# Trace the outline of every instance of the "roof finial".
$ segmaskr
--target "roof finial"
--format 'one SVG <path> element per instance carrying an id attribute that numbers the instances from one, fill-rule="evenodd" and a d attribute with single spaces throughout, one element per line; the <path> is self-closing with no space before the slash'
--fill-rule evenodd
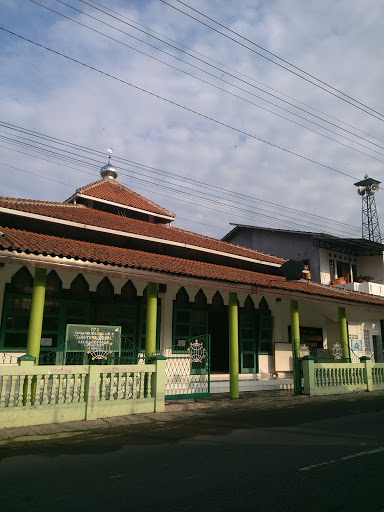
<path id="1" fill-rule="evenodd" d="M 100 175 L 104 178 L 116 179 L 117 177 L 117 173 L 116 169 L 112 166 L 111 161 L 111 159 L 113 151 L 110 147 L 107 150 L 109 156 L 108 157 L 108 163 L 101 168 L 100 171 Z"/>

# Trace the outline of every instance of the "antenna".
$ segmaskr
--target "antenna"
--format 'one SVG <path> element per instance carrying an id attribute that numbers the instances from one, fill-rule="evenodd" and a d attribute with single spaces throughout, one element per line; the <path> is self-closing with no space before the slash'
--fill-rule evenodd
<path id="1" fill-rule="evenodd" d="M 380 182 L 372 178 L 369 178 L 367 173 L 364 178 L 365 179 L 353 184 L 358 187 L 357 192 L 362 198 L 362 238 L 372 241 L 382 243 L 374 194 L 378 191 Z"/>

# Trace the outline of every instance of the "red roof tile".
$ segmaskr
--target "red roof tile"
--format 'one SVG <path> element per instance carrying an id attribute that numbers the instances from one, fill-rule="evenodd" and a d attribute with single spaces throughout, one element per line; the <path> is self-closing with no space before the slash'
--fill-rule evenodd
<path id="1" fill-rule="evenodd" d="M 277 264 L 282 264 L 285 260 L 279 257 L 270 255 L 254 250 L 177 228 L 160 224 L 155 224 L 89 208 L 82 205 L 9 198 L 0 197 L 0 207 L 11 209 L 82 224 L 145 236 L 167 241 L 190 245 L 220 252 Z"/>
<path id="2" fill-rule="evenodd" d="M 114 179 L 109 178 L 106 178 L 77 189 L 76 193 L 86 195 L 93 198 L 100 199 L 116 203 L 133 208 L 147 211 L 151 213 L 159 214 L 174 218 L 177 216 L 170 211 L 139 194 L 126 187 Z"/>
<path id="3" fill-rule="evenodd" d="M 0 227 L 5 236 L 0 239 L 0 248 L 7 250 L 78 259 L 105 264 L 111 264 L 125 267 L 157 271 L 194 277 L 261 286 L 260 293 L 265 288 L 269 288 L 292 291 L 317 296 L 330 297 L 347 301 L 380 305 L 384 306 L 384 299 L 378 297 L 347 291 L 303 281 L 287 282 L 284 278 L 221 265 L 163 255 L 69 239 L 48 235 L 23 231 L 12 228 Z"/>

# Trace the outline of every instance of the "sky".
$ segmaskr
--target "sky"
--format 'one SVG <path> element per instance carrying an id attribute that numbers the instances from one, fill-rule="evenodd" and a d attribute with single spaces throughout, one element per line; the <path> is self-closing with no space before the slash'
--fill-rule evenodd
<path id="1" fill-rule="evenodd" d="M 176 0 L 167 0 L 175 9 L 160 0 L 92 0 L 38 0 L 0 0 L 0 195 L 64 202 L 76 189 L 100 178 L 99 168 L 107 162 L 107 148 L 113 148 L 112 160 L 120 182 L 176 213 L 175 226 L 219 238 L 232 229 L 231 223 L 320 232 L 357 237 L 361 236 L 361 199 L 353 184 L 367 175 L 384 182 L 384 109 L 382 105 L 384 30 L 384 4 L 379 0 L 289 0 L 188 0 L 186 5 Z M 381 228 L 384 233 L 384 191 L 379 190 L 375 196 Z"/>

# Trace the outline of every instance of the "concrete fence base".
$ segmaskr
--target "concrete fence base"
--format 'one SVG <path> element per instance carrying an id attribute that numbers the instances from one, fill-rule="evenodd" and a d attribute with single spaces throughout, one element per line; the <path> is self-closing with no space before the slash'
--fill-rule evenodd
<path id="1" fill-rule="evenodd" d="M 64 422 L 79 420 L 89 420 L 122 415 L 165 411 L 165 369 L 166 357 L 156 356 L 151 364 L 107 366 L 94 365 L 52 366 L 34 366 L 34 359 L 27 355 L 20 358 L 18 367 L 0 367 L 0 428 Z"/>
<path id="2" fill-rule="evenodd" d="M 310 356 L 306 356 L 302 358 L 303 368 L 303 376 L 304 384 L 303 393 L 310 395 L 318 395 L 348 393 L 360 391 L 384 390 L 384 363 L 372 363 L 369 357 L 364 357 L 360 358 L 360 363 L 315 363 L 314 358 Z"/>

